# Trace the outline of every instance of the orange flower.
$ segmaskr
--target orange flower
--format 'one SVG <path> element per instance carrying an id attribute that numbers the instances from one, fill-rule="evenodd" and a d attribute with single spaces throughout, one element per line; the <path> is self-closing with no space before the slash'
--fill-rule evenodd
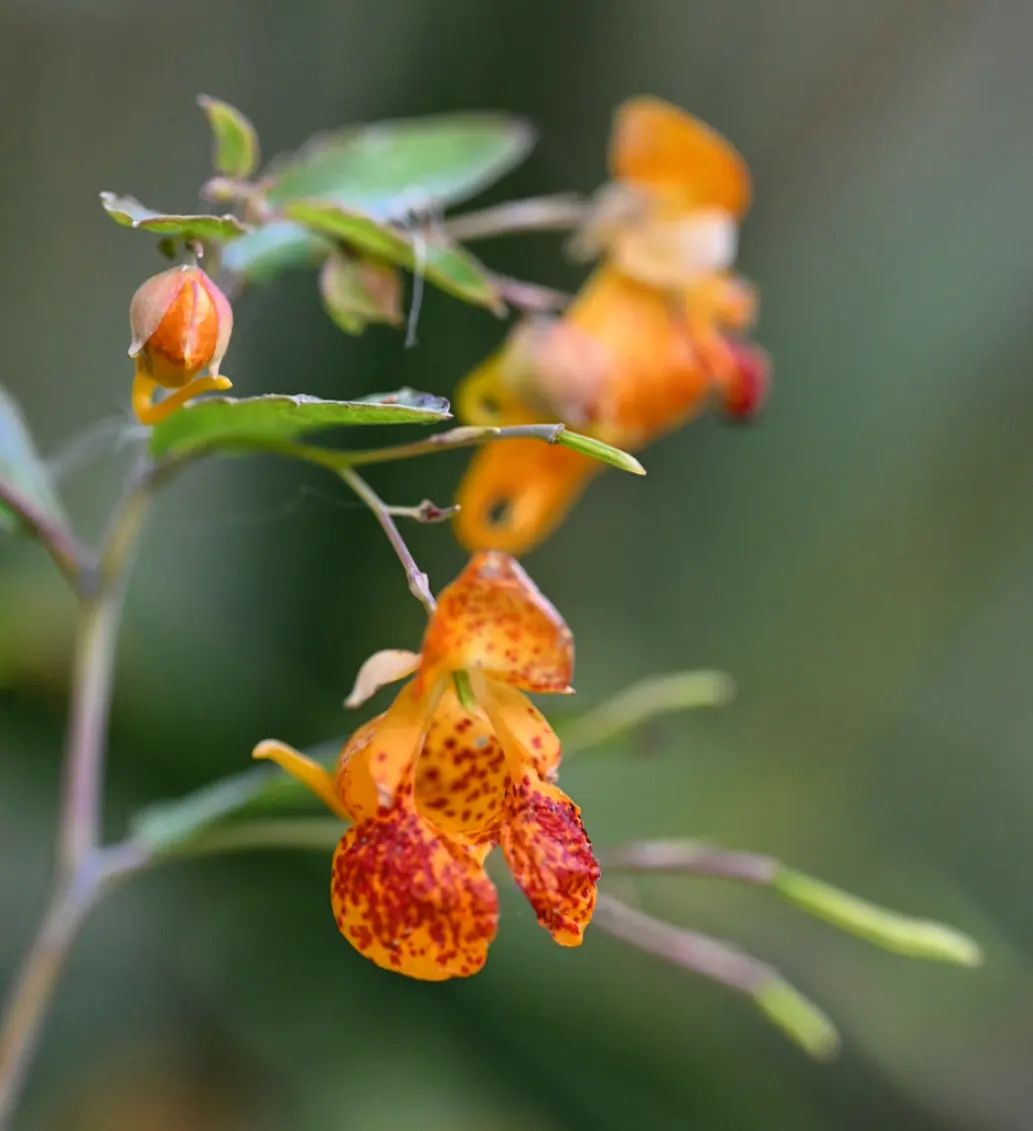
<path id="1" fill-rule="evenodd" d="M 703 123 L 657 98 L 635 98 L 620 108 L 616 117 L 609 162 L 614 180 L 601 193 L 574 245 L 584 256 L 602 256 L 600 265 L 561 319 L 536 319 L 516 327 L 502 347 L 464 380 L 457 394 L 460 416 L 475 425 L 512 425 L 556 421 L 633 452 L 693 417 L 715 393 L 729 419 L 746 420 L 759 409 L 767 388 L 767 360 L 764 352 L 737 339 L 754 322 L 755 298 L 749 285 L 729 272 L 736 250 L 737 224 L 749 205 L 750 181 L 746 164 L 727 142 Z M 468 547 L 524 552 L 550 533 L 601 465 L 579 454 L 532 440 L 516 440 L 484 448 L 475 456 L 458 494 L 457 536 Z"/>
<path id="2" fill-rule="evenodd" d="M 341 749 L 335 774 L 282 743 L 270 739 L 257 745 L 253 756 L 272 760 L 312 789 L 335 813 L 353 822 L 333 856 L 331 901 L 339 931 L 362 953 L 382 967 L 429 981 L 474 974 L 483 966 L 498 923 L 497 894 L 483 867 L 486 856 L 496 844 L 540 921 L 561 946 L 578 946 L 593 912 L 599 871 L 576 805 L 554 784 L 560 757 L 560 741 L 523 691 L 567 693 L 573 669 L 573 639 L 561 617 L 512 558 L 488 551 L 475 555 L 461 575 L 442 592 L 419 653 L 380 652 L 365 663 L 348 703 L 357 704 L 384 683 L 415 673 L 386 712 L 361 726 Z M 456 673 L 469 682 L 474 701 L 462 701 L 456 689 Z"/>
<path id="3" fill-rule="evenodd" d="M 232 308 L 222 292 L 200 267 L 181 265 L 147 279 L 138 289 L 130 302 L 131 343 L 128 354 L 136 362 L 133 390 L 133 409 L 140 422 L 147 425 L 157 424 L 189 400 L 205 392 L 225 390 L 231 387 L 231 382 L 217 372 L 229 345 L 233 322 Z M 154 398 L 159 388 L 175 390 L 167 398 L 155 404 Z M 203 378 L 197 376 L 206 368 L 209 375 Z"/>

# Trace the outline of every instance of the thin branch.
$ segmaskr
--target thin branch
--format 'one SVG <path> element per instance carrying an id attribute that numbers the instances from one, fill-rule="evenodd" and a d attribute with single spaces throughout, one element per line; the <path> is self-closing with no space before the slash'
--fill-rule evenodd
<path id="1" fill-rule="evenodd" d="M 370 509 L 381 526 L 404 569 L 409 590 L 421 603 L 429 615 L 435 611 L 436 603 L 429 587 L 428 577 L 418 566 L 396 525 L 387 506 L 361 476 L 346 467 L 338 470 L 342 479 Z"/>
<path id="2" fill-rule="evenodd" d="M 672 925 L 641 912 L 606 894 L 600 894 L 593 918 L 595 926 L 616 937 L 673 964 L 692 971 L 752 998 L 777 975 L 773 968 L 725 943 L 694 931 Z"/>
<path id="3" fill-rule="evenodd" d="M 566 427 L 561 424 L 552 423 L 497 427 L 486 426 L 476 427 L 459 427 L 435 434 L 427 439 L 393 447 L 344 452 L 327 453 L 347 461 L 347 466 L 359 466 L 406 459 L 433 453 L 477 446 L 490 442 L 514 439 L 537 439 L 547 443 L 554 443 Z"/>
<path id="4" fill-rule="evenodd" d="M 142 867 L 144 859 L 135 845 L 125 844 L 102 850 L 96 850 L 82 864 L 71 881 L 61 881 L 51 897 L 37 932 L 5 1001 L 0 1028 L 0 1129 L 8 1128 L 57 983 L 79 929 L 101 893 L 116 882 Z"/>
<path id="5" fill-rule="evenodd" d="M 892 952 L 910 957 L 973 967 L 982 963 L 982 950 L 972 937 L 941 922 L 905 915 L 880 906 L 789 867 L 774 857 L 722 849 L 690 840 L 637 841 L 601 853 L 603 869 L 628 873 L 673 873 L 735 881 L 772 890 L 776 895 L 808 914 Z"/>
<path id="6" fill-rule="evenodd" d="M 797 991 L 772 967 L 717 939 L 664 922 L 634 909 L 608 895 L 600 894 L 593 918 L 593 924 L 615 937 L 674 965 L 705 977 L 751 999 L 764 1014 L 813 1056 L 823 1058 L 835 1054 L 839 1043 L 835 1028 L 821 1010 Z"/>
<path id="7" fill-rule="evenodd" d="M 721 849 L 701 842 L 686 840 L 658 840 L 633 842 L 601 852 L 600 864 L 605 870 L 632 873 L 676 873 L 700 877 L 725 879 L 757 886 L 770 886 L 775 879 L 780 867 L 779 862 L 768 856 Z"/>
<path id="8" fill-rule="evenodd" d="M 434 524 L 449 520 L 460 510 L 458 504 L 443 507 L 433 503 L 430 499 L 426 499 L 416 506 L 392 505 L 385 505 L 386 512 L 394 517 L 408 518 L 421 524 Z"/>
<path id="9" fill-rule="evenodd" d="M 540 230 L 570 230 L 579 226 L 586 216 L 588 205 L 583 199 L 571 194 L 555 194 L 517 201 L 508 202 L 459 215 L 446 220 L 443 226 L 447 235 L 461 243 L 512 233 Z"/>
<path id="10" fill-rule="evenodd" d="M 8 1126 L 59 976 L 82 921 L 103 890 L 116 879 L 142 867 L 147 857 L 132 842 L 105 850 L 99 846 L 103 774 L 118 626 L 133 552 L 154 486 L 173 471 L 145 462 L 132 478 L 105 536 L 98 566 L 87 571 L 77 566 L 77 589 L 80 595 L 80 619 L 77 637 L 69 727 L 64 764 L 65 783 L 58 824 L 58 865 L 57 882 L 34 941 L 27 952 L 0 1021 L 0 1131 Z"/>
<path id="11" fill-rule="evenodd" d="M 345 468 L 398 461 L 430 454 L 474 447 L 493 442 L 515 439 L 535 439 L 547 443 L 556 443 L 567 428 L 561 422 L 510 426 L 461 426 L 430 435 L 427 439 L 387 447 L 361 450 L 342 450 L 292 441 L 244 440 L 211 448 L 199 447 L 182 456 L 172 458 L 159 465 L 163 472 L 169 472 L 216 452 L 231 450 L 239 452 L 278 455 L 319 466 L 336 473 Z"/>
<path id="12" fill-rule="evenodd" d="M 0 502 L 17 514 L 43 546 L 64 576 L 77 589 L 89 560 L 89 554 L 64 524 L 50 516 L 30 498 L 22 493 L 8 481 L 0 479 Z"/>
<path id="13" fill-rule="evenodd" d="M 99 843 L 104 759 L 114 668 L 114 654 L 126 587 L 128 568 L 156 478 L 154 466 L 146 464 L 134 477 L 105 535 L 96 581 L 96 591 L 86 596 L 81 605 L 73 674 L 73 688 L 65 761 L 65 787 L 59 823 L 59 863 L 66 876 L 72 876 L 83 860 Z"/>
<path id="14" fill-rule="evenodd" d="M 569 304 L 572 297 L 569 293 L 545 286 L 490 272 L 489 279 L 501 299 L 508 304 L 522 311 L 530 313 L 550 313 L 565 309 Z"/>

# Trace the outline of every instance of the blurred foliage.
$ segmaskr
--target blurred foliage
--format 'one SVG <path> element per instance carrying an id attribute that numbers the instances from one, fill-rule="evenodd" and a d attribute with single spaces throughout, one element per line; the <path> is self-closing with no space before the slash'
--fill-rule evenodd
<path id="1" fill-rule="evenodd" d="M 3 8 L 5 204 L 4 373 L 87 530 L 105 513 L 124 463 L 123 430 L 82 431 L 113 411 L 126 419 L 125 305 L 137 282 L 161 266 L 147 240 L 117 238 L 93 195 L 107 184 L 132 185 L 144 200 L 190 201 L 209 145 L 190 100 L 215 87 L 260 124 L 266 153 L 292 148 L 311 126 L 495 106 L 536 122 L 541 143 L 491 199 L 596 186 L 611 107 L 631 92 L 654 91 L 713 121 L 751 161 L 758 195 L 744 232 L 742 266 L 762 292 L 761 339 L 775 360 L 775 395 L 764 423 L 737 436 L 706 420 L 650 449 L 648 479 L 606 475 L 529 567 L 578 635 L 580 696 L 591 706 L 645 673 L 705 664 L 732 672 L 741 691 L 734 708 L 655 721 L 640 741 L 571 762 L 563 778 L 599 845 L 645 836 L 704 836 L 775 854 L 881 901 L 955 921 L 986 943 L 987 967 L 971 975 L 905 964 L 833 935 L 756 894 L 670 876 L 634 882 L 652 911 L 745 941 L 809 987 L 843 1026 L 845 1053 L 830 1066 L 813 1066 L 726 996 L 597 935 L 573 955 L 552 948 L 516 897 L 504 902 L 505 927 L 485 972 L 470 984 L 418 987 L 368 969 L 339 939 L 326 912 L 326 860 L 277 854 L 184 863 L 118 895 L 88 928 L 45 1042 L 21 1126 L 35 1128 L 104 1126 L 147 1127 L 134 1096 L 149 1079 L 180 1125 L 475 1129 L 762 1128 L 1025 1131 L 1033 1117 L 1033 908 L 1026 887 L 1033 723 L 1024 686 L 1033 621 L 1030 274 L 1033 89 L 1027 58 L 1033 15 L 1027 6 L 881 0 L 703 3 L 481 5 L 469 0 L 306 1 L 285 9 L 186 0 L 174 10 L 115 1 L 14 0 Z M 360 661 L 374 648 L 414 646 L 422 620 L 370 518 L 316 469 L 238 461 L 193 470 L 159 506 L 130 595 L 114 727 L 111 829 L 133 809 L 243 768 L 254 740 L 273 732 L 313 743 L 348 726 L 337 707 Z M 28 935 L 46 880 L 63 714 L 68 599 L 34 547 L 5 545 L 0 563 L 1 966 L 6 973 Z M 319 310 L 312 279 L 297 275 L 241 300 L 230 361 L 241 396 L 276 389 L 344 400 L 403 384 L 443 394 L 500 339 L 491 315 L 428 292 L 414 350 L 389 328 L 349 340 Z M 500 271 L 566 288 L 578 279 L 551 236 L 494 243 L 483 253 Z M 465 455 L 378 472 L 375 487 L 394 502 L 449 498 Z M 454 573 L 461 555 L 440 526 L 413 533 L 415 556 L 439 584 Z"/>

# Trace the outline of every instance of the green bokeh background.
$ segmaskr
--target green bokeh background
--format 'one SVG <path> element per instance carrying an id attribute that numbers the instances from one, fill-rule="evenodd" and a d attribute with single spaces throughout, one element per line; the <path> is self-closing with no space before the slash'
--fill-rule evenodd
<path id="1" fill-rule="evenodd" d="M 776 393 L 762 426 L 738 431 L 707 418 L 650 449 L 646 481 L 608 473 L 528 567 L 577 633 L 579 699 L 592 705 L 643 673 L 716 665 L 737 676 L 736 705 L 657 726 L 644 745 L 580 757 L 564 775 L 598 843 L 681 833 L 773 853 L 885 903 L 951 920 L 985 942 L 988 964 L 976 973 L 908 963 L 803 919 L 761 894 L 668 877 L 636 888 L 650 910 L 748 944 L 820 999 L 841 1025 L 846 1048 L 832 1065 L 813 1065 L 738 1000 L 592 933 L 580 953 L 555 949 L 519 900 L 504 894 L 504 923 L 485 973 L 468 983 L 428 987 L 388 976 L 359 960 L 332 929 L 325 858 L 269 854 L 177 865 L 117 894 L 86 928 L 33 1071 L 19 1128 L 512 1131 L 576 1129 L 1019 1131 L 1033 1124 L 1033 904 L 1029 892 L 1033 775 L 1029 640 L 1033 626 L 1033 322 L 1031 6 L 922 0 L 491 3 L 479 0 L 300 0 L 293 3 L 9 0 L 0 8 L 2 373 L 48 454 L 128 405 L 126 300 L 159 263 L 148 238 L 117 230 L 95 202 L 98 189 L 129 191 L 158 206 L 189 209 L 207 166 L 208 138 L 193 96 L 205 90 L 245 107 L 270 154 L 340 123 L 472 107 L 522 112 L 542 128 L 535 155 L 486 199 L 596 186 L 612 107 L 629 93 L 654 92 L 692 109 L 734 139 L 754 168 L 758 197 L 743 234 L 741 265 L 764 296 L 758 337 L 775 357 Z M 275 733 L 303 745 L 343 731 L 340 697 L 369 650 L 416 643 L 422 617 L 372 519 L 318 471 L 258 459 L 195 468 L 159 503 L 129 596 L 113 722 L 109 822 L 116 833 L 132 809 L 244 767 L 254 740 Z M 5 982 L 40 910 L 49 867 L 67 674 L 70 602 L 39 550 L 7 541 L 0 548 L 0 969 Z M 344 397 L 407 384 L 445 394 L 503 333 L 491 316 L 428 293 L 414 350 L 386 329 L 348 340 L 320 312 L 311 278 L 300 275 L 242 301 L 227 366 L 241 394 L 272 390 Z M 65 495 L 85 530 L 96 530 L 130 456 L 116 422 L 97 459 L 68 476 Z M 466 459 L 459 454 L 380 470 L 370 478 L 393 501 L 448 500 Z M 492 266 L 555 286 L 577 281 L 554 236 L 485 245 Z M 416 556 L 439 585 L 463 562 L 446 528 L 411 530 Z"/>

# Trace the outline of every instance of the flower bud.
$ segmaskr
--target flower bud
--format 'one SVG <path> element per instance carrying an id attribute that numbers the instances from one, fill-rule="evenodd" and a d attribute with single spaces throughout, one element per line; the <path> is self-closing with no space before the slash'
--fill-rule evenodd
<path id="1" fill-rule="evenodd" d="M 179 390 L 206 368 L 215 378 L 229 343 L 233 322 L 232 308 L 220 290 L 199 266 L 182 266 L 169 269 L 144 281 L 130 302 L 130 323 L 133 336 L 128 355 L 136 360 L 137 372 L 166 388 Z"/>

